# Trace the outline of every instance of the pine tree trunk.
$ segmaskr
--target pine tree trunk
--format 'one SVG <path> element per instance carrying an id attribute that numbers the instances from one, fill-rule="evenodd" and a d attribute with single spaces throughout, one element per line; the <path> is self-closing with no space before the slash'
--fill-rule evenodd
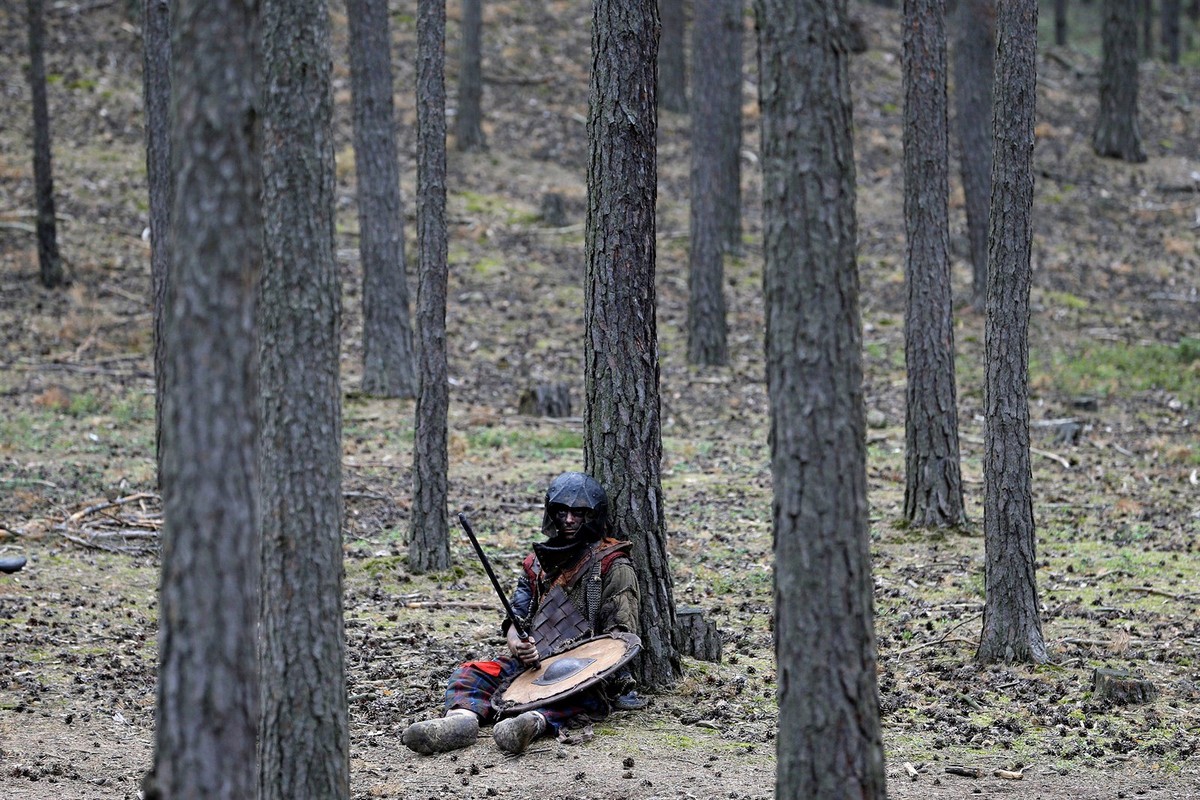
<path id="1" fill-rule="evenodd" d="M 436 571 L 450 567 L 447 494 L 448 490 L 448 369 L 446 347 L 446 306 L 448 245 L 445 213 L 446 197 L 446 135 L 444 74 L 445 56 L 445 0 L 418 0 L 418 233 L 420 261 L 417 309 L 419 388 L 415 414 L 412 521 L 408 566 L 415 572 Z"/>
<path id="2" fill-rule="evenodd" d="M 996 85 L 996 119 L 993 205 L 991 209 L 990 270 L 985 327 L 985 441 L 984 470 L 985 600 L 983 626 L 977 660 L 984 662 L 1044 662 L 1048 657 L 1042 634 L 1035 574 L 1036 561 L 1029 440 L 1028 377 L 1028 335 L 1031 270 L 1033 185 L 1032 159 L 1034 142 L 1037 24 L 1037 0 L 1015 0 L 999 4 Z"/>
<path id="3" fill-rule="evenodd" d="M 257 427 L 258 363 L 254 322 L 263 236 L 260 215 L 259 107 L 257 4 L 233 0 L 181 0 L 172 6 L 173 104 L 170 150 L 179 185 L 170 214 L 173 276 L 166 306 L 166 363 L 171 379 L 164 404 L 162 489 L 164 520 L 159 610 L 159 662 L 153 783 L 162 796 L 178 800 L 243 800 L 257 794 L 259 551 Z"/>
<path id="4" fill-rule="evenodd" d="M 658 0 L 661 22 L 661 38 L 657 57 L 658 73 L 658 102 L 663 110 L 679 113 L 687 113 L 688 107 L 686 57 L 685 53 L 686 25 L 683 0 Z"/>
<path id="5" fill-rule="evenodd" d="M 960 464 L 955 376 L 952 284 L 948 249 L 948 124 L 946 40 L 943 0 L 907 0 L 905 7 L 903 54 L 905 98 L 904 111 L 904 211 L 906 226 L 906 275 L 907 297 L 905 334 L 907 375 L 905 520 L 920 527 L 956 526 L 965 522 Z"/>
<path id="6" fill-rule="evenodd" d="M 652 4 L 597 0 L 593 5 L 593 63 L 587 131 L 590 149 L 586 232 L 587 282 L 585 288 L 585 469 L 610 492 L 613 524 L 620 535 L 633 541 L 632 557 L 639 576 L 643 651 L 636 668 L 642 686 L 656 688 L 671 684 L 681 675 L 681 663 L 674 641 L 675 614 L 672 577 L 668 563 L 661 482 L 661 425 L 655 296 L 656 82 L 657 18 Z"/>
<path id="7" fill-rule="evenodd" d="M 362 274 L 363 346 L 362 392 L 372 396 L 414 398 L 418 387 L 410 312 L 403 227 L 404 219 L 394 113 L 390 27 L 386 3 L 375 0 L 347 0 L 356 176 Z"/>
<path id="8" fill-rule="evenodd" d="M 1054 16 L 1055 44 L 1060 47 L 1067 45 L 1068 29 L 1068 0 L 1054 0 Z"/>
<path id="9" fill-rule="evenodd" d="M 1136 5 L 1125 0 L 1104 0 L 1102 38 L 1103 61 L 1100 74 L 1099 110 L 1092 142 L 1095 152 L 1099 155 L 1139 163 L 1146 161 L 1146 155 L 1142 146 L 1138 117 L 1138 65 L 1137 52 Z"/>
<path id="10" fill-rule="evenodd" d="M 346 800 L 349 796 L 349 741 L 342 603 L 342 536 L 340 361 L 341 283 L 335 256 L 335 195 L 329 15 L 326 0 L 264 0 L 263 202 L 265 251 L 260 294 L 260 486 L 262 530 L 262 713 L 259 750 L 260 800 L 314 797 Z"/>
<path id="11" fill-rule="evenodd" d="M 718 26 L 714 33 L 715 48 L 711 44 L 708 50 L 694 48 L 693 52 L 705 52 L 715 63 L 717 89 L 714 99 L 717 105 L 715 122 L 718 151 L 714 154 L 717 160 L 717 211 L 722 247 L 729 253 L 741 253 L 741 178 L 740 161 L 742 141 L 742 59 L 743 0 L 721 0 L 716 9 Z"/>
<path id="12" fill-rule="evenodd" d="M 456 142 L 458 150 L 467 151 L 486 148 L 486 139 L 482 126 L 482 60 L 481 56 L 482 34 L 482 0 L 463 0 L 462 11 L 462 28 L 461 59 L 458 90 L 458 106 L 456 120 Z"/>
<path id="13" fill-rule="evenodd" d="M 67 283 L 58 247 L 49 121 L 44 61 L 44 13 L 42 0 L 27 0 L 29 53 L 30 59 L 28 77 L 31 93 L 33 116 L 33 160 L 37 209 L 36 226 L 41 284 L 47 288 L 55 288 Z"/>
<path id="14" fill-rule="evenodd" d="M 722 209 L 722 132 L 726 130 L 721 117 L 728 104 L 721 101 L 723 59 L 715 56 L 725 47 L 724 7 L 732 4 L 731 0 L 696 0 L 693 33 L 693 52 L 713 53 L 713 57 L 698 58 L 694 63 L 692 90 L 696 102 L 691 115 L 689 294 L 687 325 L 688 362 L 692 364 L 713 366 L 726 364 L 728 359 L 726 309 L 723 287 L 724 233 L 720 213 Z"/>
<path id="15" fill-rule="evenodd" d="M 983 311 L 986 299 L 988 268 L 988 244 L 992 159 L 992 103 L 995 39 L 995 0 L 961 0 L 955 16 L 954 85 L 961 182 L 963 186 L 970 260 L 972 267 L 972 306 L 978 313 Z"/>
<path id="16" fill-rule="evenodd" d="M 855 183 L 845 4 L 839 0 L 755 0 L 759 36 L 764 220 L 764 288 L 775 550 L 776 642 L 779 710 L 776 797 L 812 800 L 885 797 L 885 777 L 878 705 L 867 511 L 861 331 L 856 245 Z"/>
<path id="17" fill-rule="evenodd" d="M 169 228 L 174 177 L 171 168 L 169 113 L 170 103 L 170 2 L 166 0 L 145 0 L 143 11 L 143 91 L 145 114 L 145 125 L 153 310 L 155 393 L 155 442 L 158 480 L 161 489 L 162 457 L 162 404 L 167 392 L 166 358 L 164 317 L 168 283 L 170 279 Z"/>
<path id="18" fill-rule="evenodd" d="M 1181 50 L 1181 33 L 1180 29 L 1181 7 L 1181 0 L 1162 0 L 1161 9 L 1161 34 L 1164 58 L 1168 64 L 1179 65 Z"/>

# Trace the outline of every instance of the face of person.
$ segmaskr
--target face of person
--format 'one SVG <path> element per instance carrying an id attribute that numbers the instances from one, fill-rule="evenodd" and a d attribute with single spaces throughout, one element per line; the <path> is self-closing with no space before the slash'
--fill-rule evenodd
<path id="1" fill-rule="evenodd" d="M 593 517 L 594 513 L 591 509 L 581 508 L 561 508 L 555 511 L 555 521 L 560 534 L 568 538 L 573 538 L 578 535 L 583 526 Z"/>

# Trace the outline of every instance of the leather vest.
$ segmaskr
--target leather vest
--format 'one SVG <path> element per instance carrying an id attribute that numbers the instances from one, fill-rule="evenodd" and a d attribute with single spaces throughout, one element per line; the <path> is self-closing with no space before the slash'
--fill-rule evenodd
<path id="1" fill-rule="evenodd" d="M 628 542 L 607 546 L 605 541 L 594 546 L 578 565 L 559 576 L 546 588 L 544 575 L 535 557 L 527 557 L 524 567 L 532 589 L 534 609 L 530 622 L 530 629 L 537 643 L 539 656 L 544 658 L 566 649 L 576 642 L 595 636 L 595 625 L 600 603 L 603 574 L 615 557 L 627 551 Z M 578 604 L 581 600 L 585 607 L 581 609 Z"/>

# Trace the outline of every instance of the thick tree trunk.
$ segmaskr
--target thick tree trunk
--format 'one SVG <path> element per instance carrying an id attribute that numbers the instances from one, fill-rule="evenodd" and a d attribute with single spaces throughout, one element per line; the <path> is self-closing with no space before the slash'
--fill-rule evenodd
<path id="1" fill-rule="evenodd" d="M 259 319 L 262 442 L 260 456 L 263 582 L 261 626 L 262 646 L 262 713 L 259 750 L 260 800 L 306 797 L 349 798 L 349 742 L 342 601 L 342 542 L 340 338 L 341 286 L 334 244 L 335 195 L 329 15 L 326 0 L 264 0 L 263 183 L 265 246 Z"/>
<path id="2" fill-rule="evenodd" d="M 165 335 L 164 316 L 168 282 L 170 278 L 169 228 L 174 179 L 170 162 L 170 2 L 166 0 L 145 0 L 143 8 L 143 89 L 145 116 L 146 164 L 147 168 L 153 314 L 155 391 L 155 442 L 158 480 L 161 490 L 162 456 L 162 406 L 167 390 Z"/>
<path id="3" fill-rule="evenodd" d="M 390 28 L 386 3 L 379 0 L 347 0 L 356 176 L 362 272 L 363 346 L 362 392 L 373 396 L 411 398 L 416 396 L 417 380 L 409 301 L 403 226 L 404 221 L 394 114 Z"/>
<path id="4" fill-rule="evenodd" d="M 416 572 L 443 570 L 450 566 L 449 534 L 447 514 L 448 472 L 447 418 L 448 414 L 448 369 L 446 347 L 446 306 L 448 246 L 445 214 L 446 194 L 446 135 L 444 75 L 445 0 L 418 0 L 418 233 L 420 261 L 417 307 L 417 328 L 419 332 L 419 389 L 415 415 L 412 522 L 409 556 L 409 567 Z"/>
<path id="5" fill-rule="evenodd" d="M 168 393 L 164 403 L 162 492 L 164 515 L 154 772 L 151 782 L 162 796 L 176 800 L 243 800 L 257 794 L 259 549 L 257 442 L 258 359 L 254 324 L 263 235 L 260 217 L 259 95 L 257 3 L 234 0 L 181 0 L 172 7 L 172 170 L 179 180 L 171 212 L 172 281 L 166 304 Z"/>
<path id="6" fill-rule="evenodd" d="M 907 236 L 906 269 L 907 300 L 905 334 L 907 375 L 905 520 L 920 527 L 956 526 L 965 522 L 960 464 L 955 376 L 952 284 L 948 249 L 948 123 L 946 38 L 943 0 L 906 0 L 903 49 L 905 99 L 904 110 L 904 210 Z"/>
<path id="7" fill-rule="evenodd" d="M 1100 75 L 1099 110 L 1092 140 L 1093 148 L 1098 155 L 1139 163 L 1146 161 L 1146 155 L 1142 145 L 1138 120 L 1138 77 L 1136 5 L 1123 0 L 1105 0 L 1102 34 L 1103 61 Z"/>
<path id="8" fill-rule="evenodd" d="M 775 548 L 776 648 L 780 718 L 777 748 L 777 797 L 810 800 L 885 797 L 885 777 L 879 716 L 868 533 L 859 290 L 856 256 L 855 182 L 845 3 L 837 0 L 755 0 L 759 38 L 763 181 L 767 383 L 771 413 L 770 438 Z"/>
<path id="9" fill-rule="evenodd" d="M 982 312 L 986 301 L 988 266 L 989 209 L 991 189 L 992 152 L 992 105 L 995 38 L 995 0 L 961 0 L 955 16 L 954 87 L 961 181 L 963 185 L 969 250 L 972 272 L 971 302 L 975 311 Z"/>
<path id="10" fill-rule="evenodd" d="M 682 673 L 674 638 L 675 616 L 672 578 L 667 556 L 661 473 L 661 423 L 655 297 L 656 83 L 657 20 L 653 4 L 598 0 L 593 5 L 593 62 L 587 131 L 590 148 L 586 233 L 587 281 L 585 288 L 585 467 L 610 493 L 613 522 L 618 534 L 633 541 L 632 557 L 639 576 L 643 652 L 636 669 L 642 685 L 652 689 L 673 683 Z"/>
<path id="11" fill-rule="evenodd" d="M 679 113 L 687 113 L 688 107 L 686 57 L 685 53 L 686 25 L 683 0 L 658 0 L 661 22 L 661 35 L 657 58 L 658 72 L 658 102 L 663 110 Z"/>
<path id="12" fill-rule="evenodd" d="M 36 225 L 41 285 L 47 288 L 54 288 L 67 283 L 58 246 L 54 195 L 50 132 L 44 61 L 44 12 L 42 0 L 27 0 L 29 53 L 30 59 L 28 78 L 31 94 L 33 117 L 33 159 L 37 210 Z"/>
<path id="13" fill-rule="evenodd" d="M 468 151 L 486 148 L 486 139 L 482 126 L 482 60 L 481 56 L 482 34 L 482 0 L 462 0 L 462 33 L 460 70 L 458 88 L 458 106 L 456 120 L 456 145 L 459 150 Z"/>
<path id="14" fill-rule="evenodd" d="M 1028 333 L 1031 275 L 1033 181 L 1032 164 L 1035 113 L 1037 0 L 1014 0 L 999 4 L 996 90 L 994 188 L 991 215 L 990 269 L 985 328 L 985 447 L 984 462 L 985 600 L 983 626 L 977 659 L 983 662 L 1043 662 L 1048 658 L 1039 615 L 1029 442 L 1028 375 Z"/>

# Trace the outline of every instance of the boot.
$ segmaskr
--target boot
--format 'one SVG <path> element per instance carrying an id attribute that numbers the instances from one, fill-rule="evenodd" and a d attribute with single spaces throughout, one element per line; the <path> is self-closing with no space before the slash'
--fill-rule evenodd
<path id="1" fill-rule="evenodd" d="M 402 736 L 402 742 L 411 749 L 422 754 L 434 754 L 462 748 L 471 745 L 476 741 L 479 730 L 479 718 L 473 713 L 452 713 L 444 717 L 415 723 L 405 730 Z"/>
<path id="2" fill-rule="evenodd" d="M 544 732 L 547 726 L 545 718 L 538 711 L 527 711 L 518 716 L 502 720 L 495 725 L 493 731 L 493 738 L 499 748 L 504 751 L 511 754 L 521 754 L 537 736 Z"/>

